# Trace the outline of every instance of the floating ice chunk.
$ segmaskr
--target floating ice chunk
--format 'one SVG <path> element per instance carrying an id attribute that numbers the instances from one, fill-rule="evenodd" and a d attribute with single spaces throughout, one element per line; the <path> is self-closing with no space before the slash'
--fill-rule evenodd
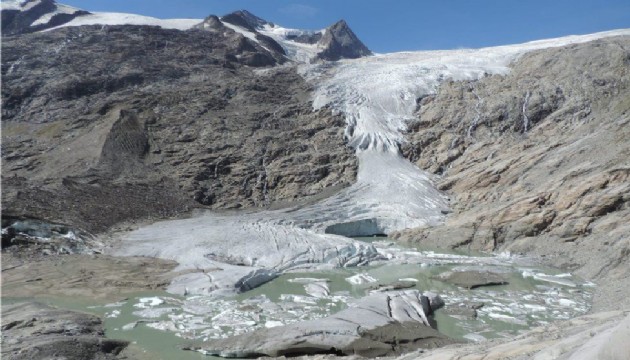
<path id="1" fill-rule="evenodd" d="M 133 322 L 122 326 L 122 330 L 127 331 L 134 329 L 138 324 L 138 322 Z"/>
<path id="2" fill-rule="evenodd" d="M 120 316 L 121 312 L 120 310 L 113 310 L 113 311 L 107 314 L 106 313 L 106 318 L 118 318 L 116 317 Z"/>
<path id="3" fill-rule="evenodd" d="M 306 293 L 316 298 L 321 298 L 328 297 L 330 294 L 329 288 L 326 282 L 324 281 L 320 281 L 322 282 L 315 282 L 307 284 L 304 286 Z"/>
<path id="4" fill-rule="evenodd" d="M 159 322 L 155 322 L 147 323 L 146 326 L 159 330 L 166 331 L 176 332 L 181 329 L 177 326 L 171 321 L 163 321 Z"/>
<path id="5" fill-rule="evenodd" d="M 265 325 L 266 328 L 270 328 L 274 327 L 283 326 L 284 324 L 283 322 L 275 320 L 270 320 L 266 322 Z"/>
<path id="6" fill-rule="evenodd" d="M 576 305 L 576 302 L 572 300 L 563 298 L 562 298 L 558 300 L 558 303 L 559 305 L 568 307 L 571 306 L 571 307 Z"/>
<path id="7" fill-rule="evenodd" d="M 571 287 L 575 287 L 578 285 L 571 280 L 567 279 L 567 274 L 553 275 L 549 275 L 542 273 L 535 273 L 531 271 L 526 270 L 521 274 L 525 278 L 533 278 L 540 281 L 543 281 Z"/>
<path id="8" fill-rule="evenodd" d="M 315 305 L 317 304 L 317 299 L 309 296 L 305 296 L 292 294 L 281 294 L 280 299 L 280 300 L 290 302 Z"/>
<path id="9" fill-rule="evenodd" d="M 177 309 L 173 308 L 168 307 L 170 308 L 147 308 L 137 311 L 133 312 L 133 315 L 144 318 L 158 318 L 164 315 L 175 311 Z"/>
<path id="10" fill-rule="evenodd" d="M 164 302 L 165 301 L 158 297 L 148 297 L 144 298 L 140 298 L 138 304 L 134 304 L 134 307 L 141 308 L 145 308 L 157 306 L 163 304 Z"/>
<path id="11" fill-rule="evenodd" d="M 350 283 L 355 285 L 359 285 L 369 283 L 378 282 L 376 281 L 378 280 L 366 273 L 360 273 L 347 278 L 345 279 Z"/>
<path id="12" fill-rule="evenodd" d="M 103 306 L 106 308 L 121 307 L 127 302 L 125 301 L 121 301 L 120 302 L 110 303 Z"/>
<path id="13" fill-rule="evenodd" d="M 548 310 L 547 309 L 545 306 L 533 304 L 524 304 L 523 306 L 530 311 L 536 312 L 540 312 Z"/>
<path id="14" fill-rule="evenodd" d="M 288 282 L 295 283 L 306 284 L 316 282 L 330 282 L 330 280 L 329 279 L 315 278 L 295 278 L 287 280 Z"/>

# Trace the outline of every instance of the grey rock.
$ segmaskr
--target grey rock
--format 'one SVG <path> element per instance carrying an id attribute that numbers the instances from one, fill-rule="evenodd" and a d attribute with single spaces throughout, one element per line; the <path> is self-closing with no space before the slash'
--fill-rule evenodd
<path id="1" fill-rule="evenodd" d="M 428 317 L 428 299 L 416 291 L 406 291 L 374 294 L 361 299 L 348 308 L 328 317 L 274 328 L 258 330 L 247 334 L 224 339 L 207 341 L 199 350 L 209 355 L 227 357 L 294 356 L 320 354 L 379 356 L 398 354 L 420 348 L 431 348 L 455 342 L 430 327 Z"/>
<path id="2" fill-rule="evenodd" d="M 253 32 L 257 29 L 267 24 L 272 24 L 267 21 L 257 16 L 246 10 L 239 10 L 228 14 L 221 17 L 221 20 L 229 23 L 235 25 L 242 27 Z"/>
<path id="3" fill-rule="evenodd" d="M 451 271 L 443 273 L 435 277 L 436 279 L 453 284 L 454 285 L 470 289 L 486 286 L 503 285 L 508 284 L 507 280 L 502 276 L 498 274 L 486 271 L 481 271 L 470 270 L 466 271 Z"/>
<path id="4" fill-rule="evenodd" d="M 571 271 L 611 289 L 607 296 L 595 297 L 616 309 L 630 306 L 629 298 L 614 290 L 620 282 L 627 283 L 629 265 L 627 256 L 630 207 L 628 200 L 630 172 L 627 159 L 630 149 L 628 92 L 630 88 L 630 76 L 627 70 L 630 39 L 626 36 L 536 51 L 526 54 L 513 63 L 509 74 L 488 76 L 476 81 L 445 81 L 435 94 L 418 100 L 417 120 L 410 124 L 403 153 L 420 167 L 441 175 L 438 187 L 449 194 L 453 211 L 442 227 L 408 230 L 395 235 L 398 240 L 430 245 L 488 251 L 505 251 L 539 256 L 551 265 Z"/>
<path id="5" fill-rule="evenodd" d="M 417 282 L 409 281 L 395 281 L 395 282 L 387 284 L 379 284 L 373 285 L 368 288 L 369 290 L 381 292 L 385 292 L 410 288 L 415 287 L 416 283 Z"/>
<path id="6" fill-rule="evenodd" d="M 340 20 L 326 29 L 323 36 L 318 42 L 324 48 L 325 49 L 318 53 L 318 58 L 325 60 L 335 61 L 343 58 L 352 59 L 370 55 L 373 53 L 360 41 L 344 20 Z"/>
<path id="7" fill-rule="evenodd" d="M 2 306 L 2 359 L 27 359 L 31 360 L 57 358 L 72 360 L 92 359 L 99 360 L 110 360 L 117 359 L 120 352 L 126 348 L 129 342 L 105 338 L 101 320 L 95 316 L 77 312 L 57 309 L 38 303 L 19 303 L 15 304 Z"/>

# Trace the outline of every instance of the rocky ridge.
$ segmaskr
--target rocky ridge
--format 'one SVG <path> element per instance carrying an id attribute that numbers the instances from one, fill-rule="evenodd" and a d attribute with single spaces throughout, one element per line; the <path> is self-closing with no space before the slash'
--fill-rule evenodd
<path id="1" fill-rule="evenodd" d="M 245 10 L 240 10 L 219 18 L 224 22 L 237 26 L 252 33 L 258 41 L 272 49 L 277 53 L 291 57 L 283 47 L 291 47 L 291 43 L 296 43 L 313 46 L 313 53 L 308 61 L 336 61 L 342 59 L 355 59 L 373 54 L 353 32 L 345 21 L 341 20 L 320 31 L 307 31 L 291 29 L 285 29 L 258 17 Z"/>

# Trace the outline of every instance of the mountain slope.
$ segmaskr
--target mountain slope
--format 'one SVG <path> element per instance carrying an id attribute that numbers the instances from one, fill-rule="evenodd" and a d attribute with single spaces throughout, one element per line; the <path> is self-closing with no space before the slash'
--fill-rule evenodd
<path id="1" fill-rule="evenodd" d="M 355 175 L 356 163 L 351 151 L 345 147 L 343 118 L 326 109 L 313 113 L 307 85 L 292 68 L 255 72 L 249 59 L 267 59 L 267 52 L 233 33 L 226 34 L 207 31 L 184 32 L 153 27 L 73 27 L 3 39 L 2 90 L 3 216 L 25 216 L 71 224 L 89 231 L 101 231 L 118 222 L 147 217 L 170 217 L 193 206 L 220 208 L 255 207 L 304 199 L 351 182 Z"/>
<path id="2" fill-rule="evenodd" d="M 426 244 L 496 251 L 506 251 L 540 256 L 550 263 L 592 279 L 599 279 L 604 286 L 618 287 L 630 283 L 628 256 L 630 249 L 630 191 L 629 144 L 630 104 L 630 37 L 608 38 L 586 43 L 528 53 L 518 60 L 506 76 L 489 76 L 476 81 L 445 82 L 436 94 L 419 99 L 416 119 L 410 126 L 403 152 L 419 166 L 441 175 L 438 187 L 451 195 L 453 211 L 443 226 L 430 229 L 409 230 L 398 235 L 399 239 Z M 597 297 L 595 306 L 621 308 L 630 305 L 624 295 L 612 291 L 606 296 Z M 606 298 L 616 294 L 617 298 Z"/>

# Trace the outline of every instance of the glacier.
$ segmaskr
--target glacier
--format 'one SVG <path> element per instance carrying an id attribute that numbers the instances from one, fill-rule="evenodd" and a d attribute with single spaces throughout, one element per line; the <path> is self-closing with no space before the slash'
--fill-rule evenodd
<path id="1" fill-rule="evenodd" d="M 178 275 L 168 290 L 180 294 L 224 295 L 255 287 L 287 271 L 367 265 L 387 259 L 408 258 L 404 252 L 393 253 L 347 237 L 389 233 L 402 229 L 441 224 L 448 206 L 448 199 L 433 186 L 433 176 L 403 158 L 399 149 L 407 123 L 411 120 L 419 98 L 436 92 L 441 82 L 448 80 L 473 80 L 489 74 L 506 74 L 510 63 L 529 51 L 589 41 L 609 36 L 630 35 L 630 30 L 617 30 L 595 34 L 537 41 L 523 44 L 477 49 L 407 52 L 377 55 L 358 59 L 314 64 L 304 63 L 299 66 L 300 73 L 315 86 L 314 109 L 328 106 L 345 115 L 347 121 L 346 136 L 349 146 L 355 149 L 359 167 L 356 183 L 332 196 L 319 202 L 305 207 L 227 215 L 202 213 L 188 219 L 164 221 L 143 227 L 122 236 L 119 246 L 112 250 L 115 255 L 156 257 L 178 261 Z"/>

